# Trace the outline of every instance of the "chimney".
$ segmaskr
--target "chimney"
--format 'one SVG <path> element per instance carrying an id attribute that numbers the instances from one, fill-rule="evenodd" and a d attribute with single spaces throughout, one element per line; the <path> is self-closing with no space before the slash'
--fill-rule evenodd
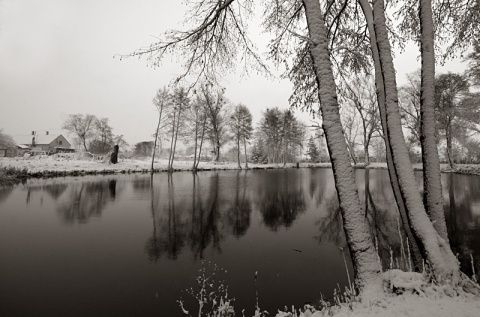
<path id="1" fill-rule="evenodd" d="M 46 131 L 46 135 L 49 135 L 49 131 Z"/>
<path id="2" fill-rule="evenodd" d="M 32 147 L 35 147 L 35 136 L 33 136 L 32 139 Z"/>

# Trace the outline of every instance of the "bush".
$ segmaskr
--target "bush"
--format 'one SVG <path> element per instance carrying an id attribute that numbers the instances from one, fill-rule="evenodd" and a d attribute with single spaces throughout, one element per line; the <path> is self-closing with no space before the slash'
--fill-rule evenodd
<path id="1" fill-rule="evenodd" d="M 17 182 L 26 179 L 28 176 L 28 171 L 26 168 L 22 168 L 22 169 L 14 167 L 8 166 L 3 166 L 1 167 L 0 168 L 0 183 L 8 183 Z"/>

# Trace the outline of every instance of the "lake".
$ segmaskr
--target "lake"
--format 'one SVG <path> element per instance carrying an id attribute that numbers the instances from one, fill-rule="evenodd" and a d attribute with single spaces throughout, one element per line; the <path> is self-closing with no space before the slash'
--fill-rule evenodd
<path id="1" fill-rule="evenodd" d="M 348 284 L 347 269 L 353 274 L 343 229 L 331 169 L 318 168 L 238 171 L 181 172 L 172 174 L 146 174 L 95 176 L 30 180 L 24 184 L 0 188 L 0 316 L 183 316 L 177 300 L 183 300 L 186 309 L 193 313 L 198 305 L 186 289 L 197 290 L 196 278 L 203 266 L 208 272 L 216 265 L 227 272 L 217 274 L 214 287 L 227 285 L 229 297 L 233 297 L 237 316 L 245 309 L 245 316 L 251 316 L 257 302 L 262 310 L 268 310 L 272 316 L 278 309 L 317 302 L 320 298 L 331 298 L 335 288 L 343 288 Z M 480 176 L 442 174 L 445 213 L 452 247 L 458 256 L 465 274 L 472 276 L 472 256 L 477 275 L 480 270 Z M 378 250 L 385 268 L 390 266 L 390 250 L 399 257 L 401 241 L 395 204 L 386 170 L 355 170 L 360 197 L 367 208 L 367 214 L 377 235 Z M 417 180 L 421 188 L 421 173 L 417 173 Z"/>

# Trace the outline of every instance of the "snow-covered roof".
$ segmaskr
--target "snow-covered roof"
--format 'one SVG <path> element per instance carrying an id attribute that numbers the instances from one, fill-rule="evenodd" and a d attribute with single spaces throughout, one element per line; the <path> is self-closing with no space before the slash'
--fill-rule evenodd
<path id="1" fill-rule="evenodd" d="M 37 134 L 35 143 L 38 144 L 49 144 L 56 139 L 56 138 L 60 136 L 60 134 L 47 134 L 49 135 L 43 134 Z M 33 135 L 29 134 L 31 135 L 19 135 L 14 137 L 15 142 L 18 144 L 24 144 L 31 145 L 32 141 Z"/>

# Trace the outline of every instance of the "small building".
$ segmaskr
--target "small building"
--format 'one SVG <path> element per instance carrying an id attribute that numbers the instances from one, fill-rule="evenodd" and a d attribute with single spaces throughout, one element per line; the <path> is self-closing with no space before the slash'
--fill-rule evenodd
<path id="1" fill-rule="evenodd" d="M 46 132 L 45 134 L 41 134 L 33 133 L 29 136 L 23 136 L 16 138 L 17 146 L 17 150 L 22 151 L 28 150 L 34 152 L 44 152 L 50 154 L 57 153 L 74 152 L 69 141 L 61 134 L 57 135 L 53 135 Z"/>
<path id="2" fill-rule="evenodd" d="M 22 154 L 30 148 L 26 147 L 26 150 L 22 151 L 21 151 L 18 146 L 10 146 L 8 147 L 4 147 L 0 148 L 0 157 L 13 157 L 19 155 L 24 155 Z"/>

